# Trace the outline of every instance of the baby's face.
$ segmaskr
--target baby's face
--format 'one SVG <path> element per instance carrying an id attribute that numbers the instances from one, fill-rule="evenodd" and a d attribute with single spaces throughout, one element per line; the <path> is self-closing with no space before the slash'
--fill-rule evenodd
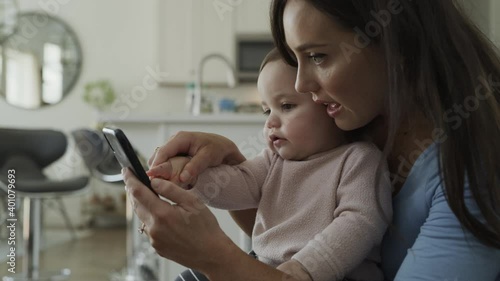
<path id="1" fill-rule="evenodd" d="M 267 63 L 259 76 L 257 86 L 262 102 L 262 107 L 267 118 L 264 130 L 264 135 L 271 149 L 285 159 L 294 160 L 303 160 L 315 154 L 329 150 L 345 142 L 344 134 L 335 124 L 334 119 L 328 116 L 324 105 L 315 103 L 312 99 L 310 94 L 300 94 L 295 91 L 294 87 L 296 76 L 296 69 L 279 60 Z"/>

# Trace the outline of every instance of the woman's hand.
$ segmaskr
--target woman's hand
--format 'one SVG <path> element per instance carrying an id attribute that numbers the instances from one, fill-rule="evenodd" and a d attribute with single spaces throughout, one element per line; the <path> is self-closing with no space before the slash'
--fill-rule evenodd
<path id="1" fill-rule="evenodd" d="M 167 143 L 155 151 L 155 152 L 148 162 L 153 172 L 155 167 L 165 162 L 172 157 L 180 155 L 188 156 L 192 157 L 190 161 L 185 166 L 179 177 L 180 181 L 184 183 L 189 182 L 192 177 L 196 177 L 208 167 L 216 166 L 222 164 L 238 164 L 246 160 L 236 145 L 230 140 L 222 136 L 214 134 L 199 132 L 179 132 L 172 136 Z M 167 169 L 163 169 L 161 177 L 167 179 L 171 177 L 170 173 Z"/>
<path id="2" fill-rule="evenodd" d="M 226 251 L 233 251 L 236 246 L 224 233 L 219 226 L 215 217 L 205 205 L 199 200 L 195 194 L 185 190 L 169 181 L 157 178 L 152 179 L 151 184 L 157 193 L 175 203 L 171 204 L 159 198 L 138 180 L 127 168 L 123 173 L 126 188 L 129 193 L 134 210 L 138 217 L 145 225 L 145 232 L 149 237 L 151 244 L 160 256 L 170 259 L 189 267 L 205 272 L 209 269 L 214 267 L 216 260 L 223 260 L 221 256 L 226 255 Z M 207 259 L 208 255 L 215 259 Z"/>

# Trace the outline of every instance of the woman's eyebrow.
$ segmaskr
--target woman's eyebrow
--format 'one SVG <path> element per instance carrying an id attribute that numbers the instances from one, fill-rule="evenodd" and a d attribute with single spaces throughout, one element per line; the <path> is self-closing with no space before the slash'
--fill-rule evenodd
<path id="1" fill-rule="evenodd" d="M 302 52 L 312 48 L 324 47 L 328 45 L 327 44 L 315 43 L 305 43 L 303 44 L 298 46 L 296 49 L 298 52 Z"/>

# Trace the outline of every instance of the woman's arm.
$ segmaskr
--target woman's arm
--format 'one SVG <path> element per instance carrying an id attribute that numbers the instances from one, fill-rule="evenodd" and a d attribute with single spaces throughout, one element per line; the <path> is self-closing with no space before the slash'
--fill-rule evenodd
<path id="1" fill-rule="evenodd" d="M 420 231 L 414 243 L 408 251 L 394 279 L 398 281 L 414 281 L 453 280 L 467 281 L 471 280 L 494 281 L 500 281 L 500 250 L 484 245 L 467 230 L 462 226 L 448 204 L 445 193 L 439 184 L 431 195 L 432 201 L 429 205 L 429 214 L 424 224 L 420 227 Z M 479 216 L 480 212 L 469 189 L 466 186 L 464 194 L 467 206 L 474 216 Z"/>
<path id="2" fill-rule="evenodd" d="M 229 212 L 230 214 L 233 219 L 242 230 L 250 237 L 252 237 L 253 229 L 255 222 L 256 215 L 257 209 L 250 209 L 246 210 L 232 211 Z"/>
<path id="3" fill-rule="evenodd" d="M 219 226 L 214 215 L 210 211 L 195 195 L 168 181 L 157 178 L 152 180 L 152 187 L 162 196 L 177 204 L 171 204 L 154 195 L 151 191 L 133 176 L 129 170 L 124 170 L 124 180 L 135 211 L 141 221 L 145 223 L 145 232 L 149 237 L 152 245 L 160 256 L 167 258 L 188 267 L 198 270 L 204 274 L 211 280 L 269 281 L 298 280 L 280 271 L 262 263 L 245 253 L 226 236 Z"/>

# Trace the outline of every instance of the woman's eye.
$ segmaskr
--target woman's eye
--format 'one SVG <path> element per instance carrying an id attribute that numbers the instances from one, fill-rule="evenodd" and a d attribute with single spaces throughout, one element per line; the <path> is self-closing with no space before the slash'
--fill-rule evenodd
<path id="1" fill-rule="evenodd" d="M 309 54 L 309 58 L 313 63 L 318 64 L 322 63 L 324 60 L 325 56 L 324 54 L 313 53 Z"/>
<path id="2" fill-rule="evenodd" d="M 264 109 L 263 112 L 263 114 L 267 116 L 270 115 L 271 110 L 269 109 Z"/>
<path id="3" fill-rule="evenodd" d="M 281 106 L 284 111 L 290 110 L 294 108 L 295 106 L 294 104 L 284 103 L 285 104 L 281 104 L 283 105 Z"/>

